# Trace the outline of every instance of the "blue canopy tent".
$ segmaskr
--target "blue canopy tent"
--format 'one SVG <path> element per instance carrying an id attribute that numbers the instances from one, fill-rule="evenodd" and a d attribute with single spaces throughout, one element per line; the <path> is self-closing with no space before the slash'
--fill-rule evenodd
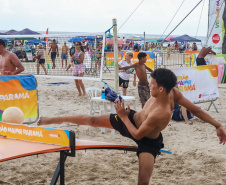
<path id="1" fill-rule="evenodd" d="M 11 29 L 13 30 L 10 30 L 4 33 L 6 35 L 16 35 L 18 31 Z"/>
<path id="2" fill-rule="evenodd" d="M 74 37 L 70 39 L 69 38 L 68 42 L 75 42 L 81 41 L 85 40 L 81 37 Z"/>
<path id="3" fill-rule="evenodd" d="M 30 40 L 25 42 L 25 44 L 30 45 L 37 45 L 41 43 L 41 44 L 45 45 L 46 43 L 42 41 L 35 39 L 34 40 Z"/>
<path id="4" fill-rule="evenodd" d="M 201 40 L 191 37 L 190 36 L 185 34 L 186 35 L 184 35 L 170 39 L 170 41 L 174 41 L 187 42 L 201 42 Z"/>
<path id="5" fill-rule="evenodd" d="M 7 38 L 3 38 L 1 36 L 0 39 L 4 40 L 5 43 L 11 43 L 13 42 L 9 39 Z"/>

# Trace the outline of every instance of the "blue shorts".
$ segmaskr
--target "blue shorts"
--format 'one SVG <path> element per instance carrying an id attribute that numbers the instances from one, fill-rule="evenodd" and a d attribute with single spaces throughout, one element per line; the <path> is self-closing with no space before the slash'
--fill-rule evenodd
<path id="1" fill-rule="evenodd" d="M 62 53 L 61 58 L 67 60 L 67 54 L 63 54 Z"/>
<path id="2" fill-rule="evenodd" d="M 184 121 L 184 116 L 183 118 L 182 114 L 180 110 L 180 107 L 176 109 L 175 108 L 172 116 L 172 120 L 177 121 Z M 190 113 L 187 109 L 187 115 L 188 119 L 190 119 L 194 117 L 192 113 Z"/>

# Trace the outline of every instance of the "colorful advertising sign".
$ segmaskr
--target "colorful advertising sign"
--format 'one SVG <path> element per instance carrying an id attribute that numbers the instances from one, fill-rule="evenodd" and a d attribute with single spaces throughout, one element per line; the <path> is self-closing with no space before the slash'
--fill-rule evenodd
<path id="1" fill-rule="evenodd" d="M 222 17 L 224 9 L 225 3 L 224 5 L 224 0 L 209 0 L 209 9 L 208 32 L 208 46 L 211 46 L 213 51 L 214 51 L 218 54 L 222 54 L 222 46 L 224 35 L 225 30 L 224 25 L 223 19 Z"/>
<path id="2" fill-rule="evenodd" d="M 226 55 L 224 54 L 219 54 L 215 55 L 211 54 L 207 54 L 209 55 L 206 55 L 205 60 L 207 65 L 215 65 L 215 64 L 217 65 L 221 63 L 226 63 Z M 196 66 L 196 58 L 197 58 L 200 51 L 186 51 L 184 52 L 188 55 L 185 55 L 185 62 L 189 65 L 191 60 L 191 66 Z"/>
<path id="3" fill-rule="evenodd" d="M 9 107 L 16 107 L 20 108 L 23 112 L 24 114 L 24 118 L 31 118 L 36 117 L 38 116 L 37 97 L 37 92 L 35 78 L 33 75 L 17 75 L 15 76 L 0 76 L 0 122 L 2 119 L 2 115 L 5 109 Z"/>
<path id="4" fill-rule="evenodd" d="M 155 56 L 153 52 L 146 52 L 147 54 L 147 60 L 145 64 L 145 65 L 153 70 L 154 70 L 155 60 Z M 114 66 L 114 53 L 106 53 L 106 65 L 109 66 Z M 133 63 L 137 63 L 139 60 L 138 61 L 138 56 L 137 56 L 139 52 L 133 52 L 133 56 L 134 55 L 132 59 L 131 59 Z M 119 62 L 123 59 L 125 59 L 126 52 L 123 52 L 123 56 L 121 56 L 121 53 L 118 53 L 118 62 Z"/>
<path id="5" fill-rule="evenodd" d="M 67 130 L 60 130 L 49 128 L 37 127 L 33 127 L 22 125 L 11 124 L 1 123 L 0 121 L 0 135 L 4 137 L 9 138 L 24 140 L 36 142 L 40 142 L 45 143 L 54 144 L 66 146 L 69 146 L 69 131 Z"/>
<path id="6" fill-rule="evenodd" d="M 172 71 L 176 74 L 178 87 L 179 89 L 187 99 L 193 102 L 196 101 L 205 100 L 214 98 L 219 97 L 218 86 L 218 66 L 216 65 L 207 65 L 203 66 L 200 66 L 188 68 L 183 68 L 173 69 Z"/>

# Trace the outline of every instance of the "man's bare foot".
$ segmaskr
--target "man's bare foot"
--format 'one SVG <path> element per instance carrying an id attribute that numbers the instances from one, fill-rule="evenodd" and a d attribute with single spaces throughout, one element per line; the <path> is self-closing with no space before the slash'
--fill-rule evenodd
<path id="1" fill-rule="evenodd" d="M 185 124 L 193 125 L 193 122 L 192 121 L 189 121 L 185 122 Z"/>
<path id="2" fill-rule="evenodd" d="M 86 93 L 84 93 L 83 96 L 86 96 Z"/>
<path id="3" fill-rule="evenodd" d="M 78 96 L 82 96 L 82 94 L 80 92 Z"/>

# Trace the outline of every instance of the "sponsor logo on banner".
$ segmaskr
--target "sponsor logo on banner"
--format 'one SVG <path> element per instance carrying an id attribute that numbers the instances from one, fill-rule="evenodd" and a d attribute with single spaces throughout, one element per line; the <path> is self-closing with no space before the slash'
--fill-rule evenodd
<path id="1" fill-rule="evenodd" d="M 189 79 L 189 76 L 185 75 L 181 75 L 183 76 L 177 76 L 177 81 L 178 87 L 181 92 L 186 91 L 192 91 L 196 90 L 195 83 L 192 83 L 192 80 Z"/>
<path id="2" fill-rule="evenodd" d="M 209 94 L 199 94 L 199 98 L 206 97 L 204 96 L 209 96 Z M 215 92 L 214 94 L 216 94 Z"/>
<path id="3" fill-rule="evenodd" d="M 215 44 L 219 43 L 220 39 L 220 36 L 218 34 L 214 34 L 212 38 L 212 42 Z"/>

